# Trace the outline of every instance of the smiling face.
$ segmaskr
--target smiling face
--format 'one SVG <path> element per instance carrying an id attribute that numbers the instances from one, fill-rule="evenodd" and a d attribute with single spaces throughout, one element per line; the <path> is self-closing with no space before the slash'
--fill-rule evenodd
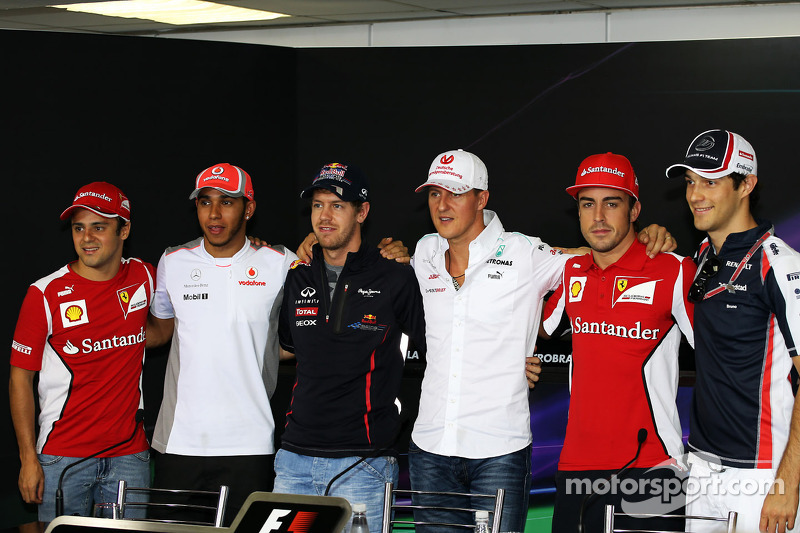
<path id="1" fill-rule="evenodd" d="M 101 281 L 113 278 L 119 270 L 124 240 L 128 238 L 131 224 L 125 223 L 118 231 L 119 223 L 117 217 L 107 218 L 86 209 L 75 209 L 71 219 L 71 226 L 73 242 L 75 250 L 78 255 L 78 261 L 73 264 L 73 270 L 84 278 L 96 281 Z"/>
<path id="2" fill-rule="evenodd" d="M 361 231 L 360 224 L 364 222 L 369 211 L 369 202 L 364 202 L 357 208 L 353 203 L 342 200 L 339 196 L 325 189 L 316 189 L 313 194 L 311 205 L 311 222 L 315 235 L 328 263 L 332 265 L 343 265 L 346 258 L 347 252 L 354 252 L 359 249 L 361 242 Z"/>
<path id="3" fill-rule="evenodd" d="M 748 196 L 755 186 L 757 179 L 755 175 L 748 175 L 736 189 L 733 180 L 730 176 L 714 179 L 705 178 L 688 169 L 685 176 L 686 186 L 686 199 L 692 213 L 695 227 L 699 230 L 707 232 L 716 248 L 719 249 L 729 234 L 747 230 L 756 225 L 750 211 Z"/>
<path id="4" fill-rule="evenodd" d="M 476 238 L 484 230 L 483 210 L 488 200 L 489 192 L 485 190 L 478 190 L 474 189 L 461 194 L 454 193 L 436 186 L 429 186 L 428 191 L 428 201 L 431 218 L 439 235 L 454 244 L 468 244 Z"/>
<path id="5" fill-rule="evenodd" d="M 601 263 L 608 264 L 613 263 L 626 252 L 635 238 L 633 223 L 638 217 L 641 207 L 637 200 L 631 207 L 631 196 L 624 192 L 616 189 L 595 187 L 580 190 L 577 196 L 579 217 L 582 234 L 592 249 L 596 261 L 601 267 L 606 268 Z"/>
<path id="6" fill-rule="evenodd" d="M 255 209 L 255 202 L 242 197 L 230 197 L 215 189 L 208 187 L 201 190 L 196 200 L 197 216 L 204 235 L 204 245 L 207 251 L 214 257 L 232 257 L 244 244 L 245 240 L 246 222 L 252 215 Z"/>

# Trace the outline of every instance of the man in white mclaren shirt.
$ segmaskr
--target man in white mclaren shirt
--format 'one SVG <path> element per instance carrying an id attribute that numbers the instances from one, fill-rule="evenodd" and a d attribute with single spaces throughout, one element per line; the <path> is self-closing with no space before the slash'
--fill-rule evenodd
<path id="1" fill-rule="evenodd" d="M 274 423 L 269 402 L 276 385 L 279 356 L 277 321 L 286 274 L 297 255 L 281 246 L 257 246 L 250 243 L 245 234 L 246 224 L 255 211 L 254 192 L 250 176 L 240 168 L 223 162 L 199 173 L 190 199 L 194 199 L 203 236 L 185 244 L 165 250 L 157 270 L 157 291 L 152 305 L 147 334 L 148 347 L 160 345 L 172 340 L 165 380 L 164 393 L 151 446 L 157 451 L 154 486 L 165 488 L 213 490 L 224 484 L 230 487 L 226 522 L 230 522 L 251 491 L 272 489 L 272 476 Z"/>

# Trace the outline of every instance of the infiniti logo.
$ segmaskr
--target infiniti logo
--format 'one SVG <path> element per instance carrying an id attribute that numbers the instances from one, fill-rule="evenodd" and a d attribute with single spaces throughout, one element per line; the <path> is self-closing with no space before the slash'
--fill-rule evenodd
<path id="1" fill-rule="evenodd" d="M 316 290 L 315 289 L 310 287 L 306 287 L 301 291 L 301 295 L 305 298 L 308 298 L 316 294 Z"/>

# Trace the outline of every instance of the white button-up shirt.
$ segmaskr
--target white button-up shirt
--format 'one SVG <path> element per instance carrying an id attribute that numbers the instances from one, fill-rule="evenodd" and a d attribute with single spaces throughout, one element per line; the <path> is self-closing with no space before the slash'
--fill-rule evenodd
<path id="1" fill-rule="evenodd" d="M 524 363 L 526 356 L 533 354 L 541 313 L 543 296 L 558 286 L 565 262 L 570 256 L 554 250 L 537 238 L 505 231 L 495 212 L 484 210 L 485 229 L 469 246 L 469 262 L 463 287 L 457 291 L 445 266 L 445 253 L 449 247 L 447 240 L 436 234 L 429 234 L 419 241 L 412 261 L 422 292 L 426 318 L 427 366 L 423 380 L 419 412 L 412 435 L 414 442 L 423 450 L 440 455 L 473 458 L 495 457 L 520 450 L 531 443 L 530 417 Z"/>

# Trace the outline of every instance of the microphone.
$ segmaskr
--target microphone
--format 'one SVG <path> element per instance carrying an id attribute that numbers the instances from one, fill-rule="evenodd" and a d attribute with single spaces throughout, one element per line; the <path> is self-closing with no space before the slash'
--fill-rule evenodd
<path id="1" fill-rule="evenodd" d="M 332 478 L 327 485 L 323 495 L 327 497 L 334 482 L 351 470 L 366 460 L 377 456 L 391 447 L 400 435 L 408 425 L 410 419 L 406 418 L 399 424 L 397 429 L 393 434 L 389 442 L 366 455 L 361 457 L 352 464 Z"/>
<path id="2" fill-rule="evenodd" d="M 135 422 L 134 429 L 131 435 L 125 440 L 112 445 L 102 450 L 81 459 L 65 467 L 59 478 L 55 498 L 55 517 L 63 515 L 64 511 L 63 480 L 68 470 L 80 464 L 125 444 L 131 441 L 135 436 L 140 424 L 144 418 L 144 409 L 137 409 L 135 416 Z"/>
<path id="3" fill-rule="evenodd" d="M 637 439 L 638 443 L 636 452 L 633 458 L 614 474 L 604 479 L 607 481 L 615 477 L 619 478 L 639 457 L 643 444 L 648 436 L 648 432 L 646 428 L 640 428 L 637 435 Z M 591 492 L 584 497 L 584 498 L 580 508 L 577 532 L 580 533 L 584 533 L 584 516 L 587 505 L 592 498 L 597 496 L 597 494 Z"/>

